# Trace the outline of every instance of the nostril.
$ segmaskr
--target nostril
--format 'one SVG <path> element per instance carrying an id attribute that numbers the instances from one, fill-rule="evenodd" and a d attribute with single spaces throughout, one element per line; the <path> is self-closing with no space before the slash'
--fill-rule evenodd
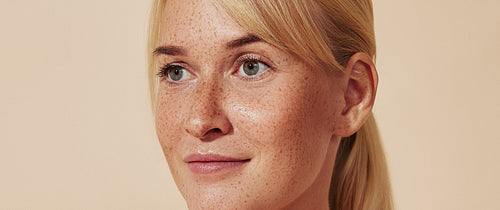
<path id="1" fill-rule="evenodd" d="M 214 128 L 209 130 L 200 137 L 200 140 L 205 141 L 212 141 L 224 135 L 220 128 Z"/>
<path id="2" fill-rule="evenodd" d="M 222 133 L 221 129 L 217 128 L 215 128 L 208 131 L 209 132 Z"/>

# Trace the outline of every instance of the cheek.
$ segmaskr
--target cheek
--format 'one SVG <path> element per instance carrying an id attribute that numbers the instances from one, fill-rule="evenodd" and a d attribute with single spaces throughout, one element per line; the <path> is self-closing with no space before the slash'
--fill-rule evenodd
<path id="1" fill-rule="evenodd" d="M 333 119 L 336 101 L 332 101 L 332 93 L 322 85 L 309 80 L 293 80 L 287 77 L 281 82 L 276 82 L 271 86 L 266 87 L 265 91 L 255 91 L 255 94 L 249 93 L 239 93 L 236 101 L 240 101 L 235 105 L 232 122 L 237 132 L 244 136 L 259 152 L 259 164 L 255 172 L 260 174 L 262 181 L 266 181 L 269 186 L 264 189 L 275 190 L 285 194 L 299 191 L 312 182 L 321 169 L 326 156 L 333 126 Z"/>
<path id="2" fill-rule="evenodd" d="M 167 95 L 164 91 L 160 89 L 158 96 L 158 100 L 155 119 L 156 129 L 157 135 L 165 155 L 168 161 L 168 155 L 173 153 L 173 148 L 176 143 L 175 139 L 181 139 L 178 135 L 182 132 L 178 132 L 182 129 L 182 116 L 181 118 L 182 103 L 179 103 L 175 96 L 171 96 Z"/>
<path id="3" fill-rule="evenodd" d="M 335 110 L 339 109 L 332 93 L 320 84 L 316 84 L 305 79 L 297 82 L 289 82 L 289 79 L 282 82 L 276 82 L 272 85 L 266 87 L 264 91 L 245 92 L 234 93 L 235 97 L 231 101 L 231 110 L 233 113 L 229 115 L 235 128 L 244 135 L 249 137 L 260 146 L 264 145 L 285 144 L 289 145 L 293 143 L 300 144 L 306 143 L 310 145 L 311 139 L 330 133 L 334 120 Z"/>
<path id="4" fill-rule="evenodd" d="M 157 100 L 158 100 L 155 119 L 156 131 L 163 153 L 167 161 L 171 173 L 181 192 L 185 192 L 185 183 L 182 179 L 185 173 L 181 169 L 181 163 L 178 158 L 182 135 L 182 107 L 183 103 L 179 100 L 175 100 L 180 96 L 168 95 L 166 90 L 160 86 L 160 89 Z"/>

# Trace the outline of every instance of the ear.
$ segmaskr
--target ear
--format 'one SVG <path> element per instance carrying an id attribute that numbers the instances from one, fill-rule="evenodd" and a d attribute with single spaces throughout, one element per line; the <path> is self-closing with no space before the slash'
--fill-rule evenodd
<path id="1" fill-rule="evenodd" d="M 345 105 L 338 119 L 334 134 L 338 136 L 345 137 L 350 136 L 359 130 L 370 114 L 374 103 L 378 82 L 378 77 L 376 69 L 371 57 L 364 53 L 355 53 L 349 60 L 344 72 L 349 79 L 345 88 L 344 95 Z"/>

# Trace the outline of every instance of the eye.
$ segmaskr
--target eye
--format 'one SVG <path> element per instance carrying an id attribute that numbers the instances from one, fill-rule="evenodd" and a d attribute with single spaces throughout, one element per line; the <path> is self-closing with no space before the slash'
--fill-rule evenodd
<path id="1" fill-rule="evenodd" d="M 256 60 L 249 60 L 242 63 L 238 70 L 239 75 L 248 76 L 252 77 L 257 76 L 263 73 L 268 70 L 269 70 L 270 67 L 266 64 L 260 61 Z"/>
<path id="2" fill-rule="evenodd" d="M 168 65 L 164 67 L 163 67 L 157 75 L 160 77 L 164 77 L 167 76 L 169 80 L 176 82 L 182 81 L 188 79 L 192 78 L 192 74 L 187 70 L 181 66 L 177 65 Z"/>

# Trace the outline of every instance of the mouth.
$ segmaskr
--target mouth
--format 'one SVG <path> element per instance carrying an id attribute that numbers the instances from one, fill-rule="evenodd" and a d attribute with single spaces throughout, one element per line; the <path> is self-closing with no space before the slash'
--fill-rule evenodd
<path id="1" fill-rule="evenodd" d="M 211 154 L 204 155 L 198 154 L 192 154 L 185 158 L 184 160 L 187 164 L 192 173 L 201 175 L 206 174 L 214 174 L 219 172 L 238 169 L 242 167 L 252 160 L 251 159 L 243 158 L 239 158 L 227 157 L 219 155 Z"/>

